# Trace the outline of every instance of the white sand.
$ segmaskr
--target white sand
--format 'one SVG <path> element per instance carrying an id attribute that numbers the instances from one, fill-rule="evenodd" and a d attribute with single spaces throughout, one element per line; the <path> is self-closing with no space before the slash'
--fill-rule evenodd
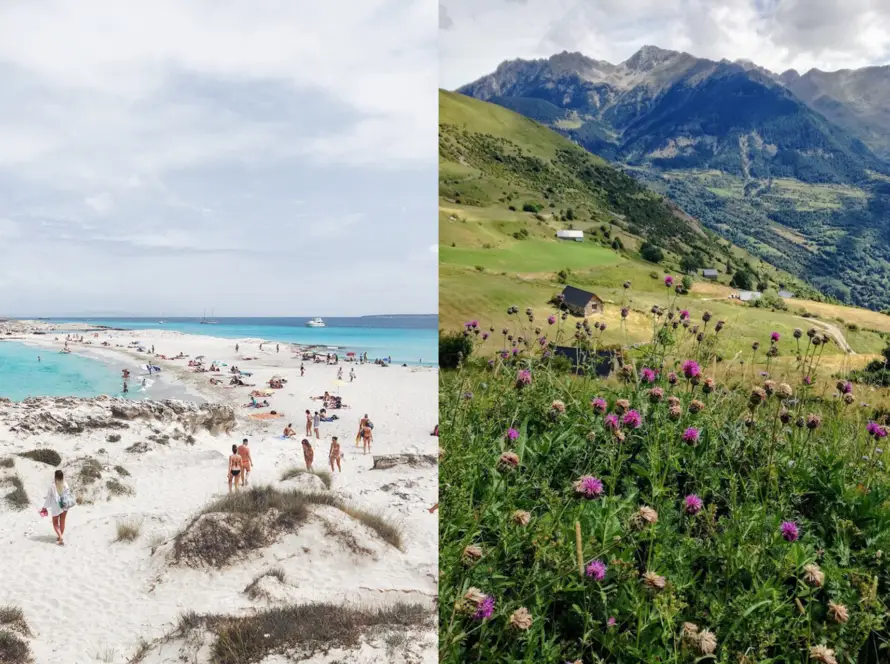
<path id="1" fill-rule="evenodd" d="M 0 468 L 0 479 L 19 474 L 32 504 L 23 511 L 13 511 L 2 498 L 10 489 L 0 485 L 0 556 L 5 562 L 0 579 L 0 604 L 20 605 L 35 636 L 29 641 L 38 664 L 129 661 L 142 638 L 151 642 L 171 632 L 182 611 L 241 615 L 278 603 L 330 602 L 376 605 L 400 601 L 424 603 L 433 615 L 437 587 L 437 515 L 427 511 L 438 499 L 436 467 L 371 470 L 372 460 L 353 445 L 359 418 L 367 412 L 375 424 L 372 454 L 437 453 L 437 439 L 429 435 L 437 420 L 437 371 L 429 369 L 356 365 L 357 381 L 348 383 L 350 363 L 342 364 L 347 385 L 335 386 L 337 367 L 304 361 L 306 375 L 300 378 L 299 364 L 286 345 L 267 344 L 261 352 L 256 341 L 239 340 L 240 352 L 235 353 L 235 341 L 163 331 L 101 333 L 86 351 L 135 368 L 148 357 L 121 347 L 136 339 L 168 357 L 181 353 L 238 365 L 260 389 L 273 374 L 289 381 L 269 399 L 273 409 L 286 414 L 285 419 L 256 423 L 245 418 L 253 410 L 241 408 L 252 388 L 211 387 L 208 374 L 189 373 L 186 360 L 168 361 L 153 358 L 165 383 L 176 381 L 209 401 L 236 405 L 237 427 L 230 436 L 196 432 L 194 445 L 172 439 L 167 445 L 149 442 L 150 450 L 138 455 L 124 450 L 154 433 L 171 434 L 175 423 L 131 422 L 119 442 L 107 442 L 105 428 L 76 434 L 30 434 L 10 430 L 25 408 L 0 403 L 0 458 L 36 447 L 53 448 L 63 456 L 63 465 L 89 454 L 103 464 L 103 480 L 117 475 L 113 466 L 122 465 L 132 476 L 119 478 L 136 492 L 75 507 L 69 512 L 65 547 L 57 547 L 50 520 L 37 514 L 52 478 L 52 468 L 17 456 L 14 470 Z M 171 538 L 209 501 L 226 493 L 226 460 L 232 444 L 248 436 L 255 464 L 250 483 L 293 487 L 307 480 L 278 481 L 283 469 L 303 466 L 304 410 L 322 407 L 309 396 L 338 391 L 350 408 L 334 412 L 342 419 L 321 425 L 322 440 L 314 441 L 316 469 L 325 469 L 330 436 L 339 435 L 345 456 L 342 474 L 336 473 L 331 490 L 350 502 L 381 513 L 404 527 L 404 552 L 385 543 L 371 531 L 334 508 L 319 508 L 301 530 L 220 571 L 173 566 L 170 560 Z M 436 662 L 435 626 L 409 638 L 409 645 L 392 653 L 377 634 L 340 657 L 351 662 L 401 661 Z M 264 588 L 271 599 L 251 600 L 242 591 L 256 576 L 275 566 L 284 569 L 287 583 Z M 115 542 L 117 521 L 124 519 L 142 521 L 141 535 L 134 543 Z M 180 662 L 182 642 L 152 649 L 145 663 Z M 65 332 L 39 336 L 22 334 L 22 342 L 60 349 Z M 366 554 L 354 554 L 340 539 L 330 536 L 324 522 L 352 535 Z M 300 436 L 295 440 L 280 440 L 281 431 L 290 420 Z M 206 650 L 187 653 L 196 662 L 210 662 Z M 135 371 L 129 388 L 138 387 L 142 371 Z M 331 653 L 308 661 L 336 661 Z M 266 663 L 290 661 L 277 655 Z"/>

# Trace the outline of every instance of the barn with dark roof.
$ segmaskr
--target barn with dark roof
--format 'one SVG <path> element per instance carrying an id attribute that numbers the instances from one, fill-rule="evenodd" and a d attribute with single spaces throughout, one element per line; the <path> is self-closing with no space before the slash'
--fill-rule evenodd
<path id="1" fill-rule="evenodd" d="M 566 285 L 562 293 L 563 306 L 571 313 L 577 316 L 586 316 L 603 311 L 603 301 L 595 294 L 572 286 Z"/>

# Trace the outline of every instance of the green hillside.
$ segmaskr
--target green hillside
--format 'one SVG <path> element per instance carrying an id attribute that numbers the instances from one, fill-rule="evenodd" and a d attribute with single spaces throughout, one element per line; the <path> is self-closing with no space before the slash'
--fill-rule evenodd
<path id="1" fill-rule="evenodd" d="M 592 290 L 607 302 L 605 340 L 616 343 L 636 343 L 651 333 L 650 307 L 665 304 L 664 274 L 671 273 L 679 281 L 690 262 L 719 270 L 717 282 L 702 280 L 700 269 L 692 269 L 694 283 L 682 306 L 709 311 L 733 325 L 734 333 L 727 349 L 740 352 L 772 330 L 791 335 L 792 329 L 809 325 L 800 315 L 818 315 L 823 324 L 838 328 L 863 361 L 884 348 L 883 334 L 890 332 L 890 316 L 801 299 L 816 296 L 815 290 L 700 226 L 665 199 L 643 188 L 638 182 L 549 129 L 504 108 L 452 93 L 440 92 L 440 322 L 444 329 L 455 329 L 471 318 L 500 328 L 507 321 L 507 307 L 540 309 L 566 283 Z M 738 271 L 751 272 L 769 294 L 786 287 L 799 297 L 787 301 L 787 311 L 750 307 L 728 297 L 735 290 L 728 285 Z M 803 192 L 812 205 L 831 206 L 838 197 L 856 194 L 851 188 L 838 187 L 813 195 Z M 665 258 L 658 264 L 643 260 L 640 254 L 645 239 L 660 246 Z M 556 240 L 557 229 L 584 230 L 584 242 Z M 623 327 L 620 323 L 620 302 L 632 310 Z M 733 182 L 705 182 L 717 190 L 722 183 L 732 195 Z M 839 347 L 831 347 L 839 363 L 848 361 Z M 844 327 L 851 320 L 859 321 L 855 330 Z M 633 283 L 630 292 L 622 288 L 625 280 Z"/>

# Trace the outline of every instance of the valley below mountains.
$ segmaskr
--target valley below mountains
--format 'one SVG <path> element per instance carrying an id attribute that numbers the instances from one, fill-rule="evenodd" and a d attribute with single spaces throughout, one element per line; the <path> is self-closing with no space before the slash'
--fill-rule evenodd
<path id="1" fill-rule="evenodd" d="M 706 227 L 784 271 L 793 274 L 840 301 L 883 311 L 890 306 L 890 67 L 872 67 L 854 71 L 773 73 L 748 61 L 714 61 L 647 45 L 623 63 L 614 64 L 567 51 L 542 60 L 515 60 L 502 63 L 496 71 L 459 89 L 459 93 L 503 106 L 555 130 L 591 152 L 613 162 L 653 190 L 666 196 Z"/>

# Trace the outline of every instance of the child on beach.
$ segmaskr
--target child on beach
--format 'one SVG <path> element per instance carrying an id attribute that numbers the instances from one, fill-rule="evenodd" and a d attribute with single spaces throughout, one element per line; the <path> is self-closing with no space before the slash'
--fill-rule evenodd
<path id="1" fill-rule="evenodd" d="M 302 445 L 305 464 L 307 471 L 312 471 L 312 466 L 314 458 L 314 451 L 309 440 L 305 438 L 302 441 Z"/>
<path id="2" fill-rule="evenodd" d="M 229 492 L 232 492 L 233 479 L 236 490 L 239 489 L 240 483 L 240 475 L 242 467 L 242 458 L 238 452 L 238 447 L 233 444 L 232 447 L 232 454 L 228 460 L 228 471 L 227 475 Z"/>
<path id="3" fill-rule="evenodd" d="M 307 409 L 305 412 L 306 416 L 306 436 L 312 436 L 312 418 L 310 410 Z"/>
<path id="4" fill-rule="evenodd" d="M 242 485 L 246 486 L 248 483 L 249 474 L 252 466 L 252 459 L 249 447 L 248 446 L 248 439 L 244 438 L 241 445 L 237 449 L 237 451 L 242 460 L 243 477 L 242 481 Z"/>
<path id="5" fill-rule="evenodd" d="M 49 514 L 52 518 L 53 528 L 57 536 L 57 542 L 58 546 L 64 546 L 63 538 L 65 530 L 67 511 L 76 503 L 64 478 L 63 470 L 56 470 L 54 474 L 54 480 L 49 488 L 41 514 Z"/>
<path id="6" fill-rule="evenodd" d="M 336 469 L 342 472 L 341 461 L 342 455 L 338 439 L 335 435 L 331 440 L 331 444 L 329 454 L 329 458 L 331 470 L 333 473 L 335 470 L 335 462 L 336 464 Z"/>

